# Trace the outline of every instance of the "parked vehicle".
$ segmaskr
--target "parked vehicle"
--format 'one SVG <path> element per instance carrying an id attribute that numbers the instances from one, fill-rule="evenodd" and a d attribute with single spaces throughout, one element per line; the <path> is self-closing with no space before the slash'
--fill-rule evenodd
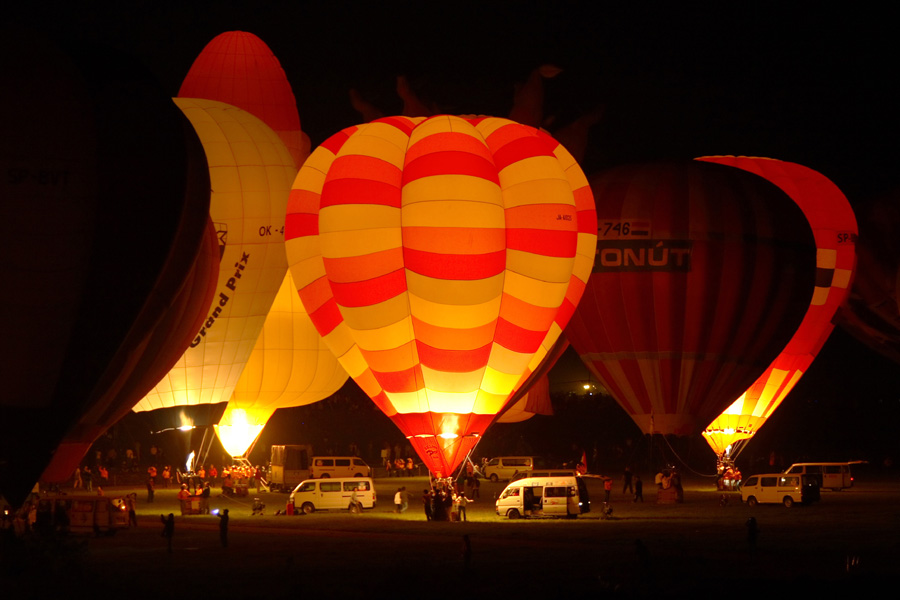
<path id="1" fill-rule="evenodd" d="M 293 491 L 290 498 L 296 510 L 308 514 L 320 510 L 348 510 L 352 512 L 358 512 L 362 509 L 370 509 L 375 507 L 377 499 L 373 480 L 367 476 L 360 478 L 310 479 L 299 484 Z M 352 501 L 354 493 L 358 504 L 354 505 Z"/>
<path id="2" fill-rule="evenodd" d="M 751 507 L 761 503 L 780 503 L 787 507 L 791 507 L 796 503 L 808 504 L 820 500 L 820 494 L 819 486 L 815 477 L 808 475 L 776 473 L 774 474 L 763 474 L 750 476 L 741 486 L 741 499 Z"/>
<path id="3" fill-rule="evenodd" d="M 272 445 L 268 481 L 269 486 L 272 491 L 285 491 L 293 489 L 301 482 L 310 478 L 310 460 L 312 456 L 313 450 L 311 445 Z"/>
<path id="4" fill-rule="evenodd" d="M 819 487 L 838 491 L 852 487 L 854 479 L 851 474 L 850 465 L 855 464 L 862 464 L 866 461 L 852 461 L 850 462 L 817 462 L 795 463 L 785 470 L 785 474 L 794 474 L 809 475 L 817 481 Z"/>
<path id="5" fill-rule="evenodd" d="M 489 479 L 493 482 L 497 482 L 501 480 L 510 480 L 518 474 L 532 470 L 534 466 L 534 458 L 529 456 L 511 456 L 507 457 L 496 457 L 491 459 L 484 468 L 483 473 L 484 477 Z"/>
<path id="6" fill-rule="evenodd" d="M 573 518 L 590 511 L 590 500 L 586 484 L 582 478 L 567 473 L 559 476 L 526 477 L 510 482 L 495 503 L 497 515 L 514 519 L 522 517 L 564 517 Z"/>
<path id="7" fill-rule="evenodd" d="M 372 473 L 371 468 L 361 459 L 357 457 L 313 457 L 311 461 L 309 477 L 314 478 L 349 477 L 371 477 Z"/>

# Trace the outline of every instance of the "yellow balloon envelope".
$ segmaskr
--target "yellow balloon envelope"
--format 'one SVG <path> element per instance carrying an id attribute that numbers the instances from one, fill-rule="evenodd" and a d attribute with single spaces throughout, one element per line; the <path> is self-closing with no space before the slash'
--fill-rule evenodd
<path id="1" fill-rule="evenodd" d="M 192 123 L 203 145 L 209 163 L 211 187 L 210 216 L 217 228 L 221 256 L 218 286 L 205 322 L 178 363 L 135 407 L 134 411 L 227 402 L 253 349 L 286 270 L 283 239 L 285 208 L 291 183 L 296 172 L 293 159 L 281 140 L 263 121 L 243 110 L 227 104 L 210 100 L 175 98 L 175 102 Z"/>

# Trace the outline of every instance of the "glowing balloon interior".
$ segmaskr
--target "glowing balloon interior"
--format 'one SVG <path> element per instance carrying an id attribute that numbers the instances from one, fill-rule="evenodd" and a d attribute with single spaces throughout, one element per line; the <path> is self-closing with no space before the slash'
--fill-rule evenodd
<path id="1" fill-rule="evenodd" d="M 247 363 L 235 388 L 222 420 L 216 428 L 221 441 L 233 456 L 242 456 L 256 439 L 268 419 L 277 409 L 309 404 L 330 397 L 346 382 L 348 375 L 316 330 L 299 297 L 289 271 L 284 279 Z M 238 422 L 259 427 L 240 426 L 235 427 L 235 417 Z"/>
<path id="2" fill-rule="evenodd" d="M 435 476 L 447 476 L 475 444 L 517 388 L 539 364 L 559 336 L 580 297 L 592 264 L 596 228 L 590 189 L 578 165 L 556 141 L 540 131 L 502 119 L 442 116 L 426 118 L 392 117 L 353 127 L 334 135 L 313 152 L 300 171 L 290 196 L 286 229 L 288 260 L 302 300 L 317 328 L 350 375 L 404 433 Z"/>

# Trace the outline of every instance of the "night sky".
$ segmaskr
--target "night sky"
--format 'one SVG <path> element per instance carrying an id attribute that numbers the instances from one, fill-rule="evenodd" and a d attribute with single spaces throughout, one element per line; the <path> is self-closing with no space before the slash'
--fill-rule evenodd
<path id="1" fill-rule="evenodd" d="M 194 59 L 213 36 L 237 28 L 260 36 L 279 58 L 296 94 L 303 129 L 316 145 L 335 132 L 360 120 L 347 99 L 351 88 L 390 115 L 402 107 L 393 90 L 396 75 L 405 74 L 420 96 L 436 103 L 443 112 L 505 115 L 511 106 L 514 85 L 540 64 L 555 64 L 563 73 L 545 83 L 545 111 L 550 132 L 587 112 L 603 108 L 603 119 L 592 129 L 583 168 L 589 174 L 612 164 L 716 154 L 767 156 L 804 164 L 832 178 L 858 209 L 897 187 L 900 91 L 896 83 L 900 38 L 896 31 L 898 9 L 826 8 L 821 3 L 751 3 L 725 11 L 710 3 L 632 3 L 520 2 L 444 3 L 408 2 L 193 2 L 186 6 L 140 0 L 128 3 L 88 3 L 95 7 L 87 10 L 73 3 L 42 4 L 39 9 L 14 9 L 10 17 L 61 42 L 86 41 L 137 55 L 173 96 Z M 842 331 L 834 333 L 817 362 L 761 433 L 759 444 L 773 445 L 815 418 L 798 443 L 824 448 L 828 440 L 845 440 L 850 453 L 866 439 L 890 453 L 899 452 L 893 431 L 900 412 L 900 367 L 869 350 Z M 559 384 L 585 376 L 576 365 L 551 377 Z"/>

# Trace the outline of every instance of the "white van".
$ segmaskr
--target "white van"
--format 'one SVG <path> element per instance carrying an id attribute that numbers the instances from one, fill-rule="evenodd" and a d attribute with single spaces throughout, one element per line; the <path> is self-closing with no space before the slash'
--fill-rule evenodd
<path id="1" fill-rule="evenodd" d="M 372 477 L 371 468 L 361 459 L 357 457 L 313 457 L 310 462 L 310 478 L 356 477 Z"/>
<path id="2" fill-rule="evenodd" d="M 511 456 L 509 457 L 498 457 L 491 459 L 485 467 L 483 474 L 485 478 L 489 478 L 493 482 L 497 482 L 501 480 L 510 480 L 516 475 L 520 473 L 533 470 L 534 462 L 533 457 L 523 456 Z"/>
<path id="3" fill-rule="evenodd" d="M 505 516 L 511 519 L 522 517 L 566 517 L 573 518 L 590 511 L 590 501 L 586 485 L 582 478 L 568 474 L 563 476 L 529 477 L 518 479 L 508 484 L 496 502 L 496 512 L 498 516 Z"/>
<path id="4" fill-rule="evenodd" d="M 776 474 L 767 474 L 753 475 L 741 484 L 741 500 L 752 507 L 760 503 L 780 503 L 789 508 L 796 503 L 808 504 L 820 500 L 819 487 L 815 478 L 809 476 L 796 474 L 774 473 Z"/>
<path id="5" fill-rule="evenodd" d="M 353 512 L 359 512 L 359 507 L 352 504 L 351 499 L 355 490 L 357 500 L 363 509 L 369 509 L 374 508 L 377 500 L 373 479 L 366 477 L 360 478 L 344 478 L 308 480 L 300 483 L 291 494 L 290 499 L 295 508 L 295 512 L 300 511 L 307 514 L 320 510 L 349 510 Z"/>
<path id="6" fill-rule="evenodd" d="M 852 487 L 853 483 L 853 479 L 850 469 L 850 464 L 861 464 L 866 461 L 854 461 L 850 462 L 830 462 L 808 463 L 796 463 L 790 466 L 784 473 L 791 474 L 810 475 L 816 480 L 820 488 L 827 488 L 834 491 L 838 491 Z"/>

